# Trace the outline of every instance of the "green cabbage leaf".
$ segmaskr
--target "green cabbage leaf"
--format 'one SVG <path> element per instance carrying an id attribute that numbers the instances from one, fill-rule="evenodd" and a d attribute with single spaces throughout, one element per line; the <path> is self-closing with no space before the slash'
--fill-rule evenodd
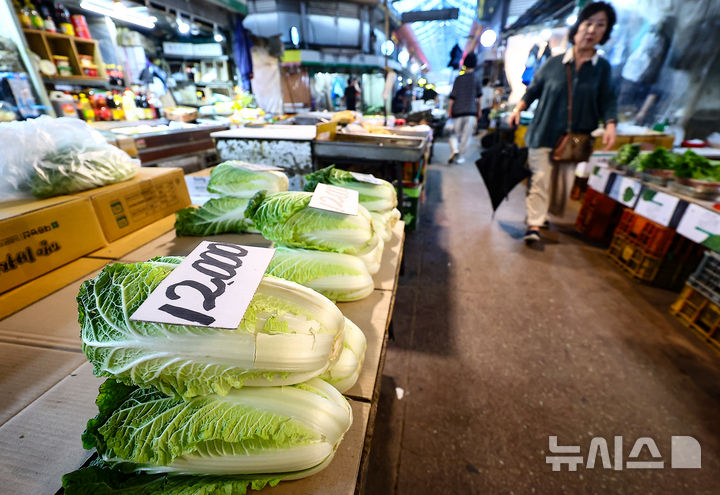
<path id="1" fill-rule="evenodd" d="M 247 167 L 247 162 L 232 160 L 221 163 L 212 169 L 207 188 L 209 192 L 217 193 L 222 195 L 249 199 L 259 191 L 265 191 L 269 193 L 287 191 L 289 183 L 288 177 L 280 171 L 268 170 L 253 170 Z"/>
<path id="2" fill-rule="evenodd" d="M 148 296 L 177 265 L 180 259 L 167 257 L 144 263 L 107 265 L 98 276 L 83 283 L 77 297 L 83 351 L 92 364 L 96 375 L 116 378 L 124 383 L 145 387 L 152 386 L 169 395 L 179 395 L 187 398 L 213 393 L 224 395 L 233 389 L 248 386 L 282 385 L 300 383 L 324 372 L 340 353 L 344 316 L 331 301 L 317 292 L 296 283 L 265 275 L 237 329 L 227 329 L 133 321 L 129 318 Z"/>
<path id="3" fill-rule="evenodd" d="M 175 230 L 178 237 L 185 236 L 204 236 L 228 233 L 235 233 L 256 232 L 250 220 L 245 217 L 244 213 L 249 201 L 248 199 L 230 197 L 212 198 L 200 207 L 191 206 L 176 212 Z"/>
<path id="4" fill-rule="evenodd" d="M 387 181 L 380 179 L 381 184 L 373 184 L 357 180 L 350 172 L 335 168 L 334 164 L 306 175 L 304 190 L 310 192 L 314 191 L 318 183 L 323 183 L 351 189 L 358 191 L 360 204 L 370 211 L 380 211 L 391 210 L 397 206 L 397 194 L 395 188 Z"/>

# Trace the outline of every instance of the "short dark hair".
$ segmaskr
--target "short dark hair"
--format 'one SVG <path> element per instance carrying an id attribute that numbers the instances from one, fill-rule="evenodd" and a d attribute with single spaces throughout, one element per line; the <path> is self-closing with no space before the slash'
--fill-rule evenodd
<path id="1" fill-rule="evenodd" d="M 465 57 L 463 64 L 466 68 L 475 68 L 477 63 L 477 59 L 476 55 L 472 52 L 469 52 Z"/>
<path id="2" fill-rule="evenodd" d="M 579 14 L 576 23 L 569 29 L 569 40 L 572 43 L 581 23 L 593 15 L 599 12 L 603 12 L 606 14 L 608 22 L 605 32 L 599 43 L 601 45 L 605 44 L 609 39 L 616 20 L 616 13 L 613 7 L 609 3 L 601 1 L 593 2 L 585 6 Z"/>
<path id="3" fill-rule="evenodd" d="M 483 86 L 485 86 L 489 85 L 490 80 L 488 79 L 490 78 L 483 78 L 482 83 Z"/>

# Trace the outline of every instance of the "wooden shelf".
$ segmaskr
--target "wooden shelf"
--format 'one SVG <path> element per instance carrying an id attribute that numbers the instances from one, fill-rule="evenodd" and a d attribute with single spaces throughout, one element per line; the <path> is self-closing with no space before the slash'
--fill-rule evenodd
<path id="1" fill-rule="evenodd" d="M 63 34 L 31 29 L 23 29 L 27 43 L 31 51 L 37 54 L 40 58 L 54 62 L 54 56 L 63 56 L 68 58 L 73 74 L 72 76 L 44 77 L 45 81 L 64 82 L 82 83 L 82 81 L 98 83 L 107 79 L 97 40 L 91 40 Z M 89 77 L 84 75 L 80 55 L 93 57 L 93 64 L 97 67 L 98 77 Z"/>
<path id="2" fill-rule="evenodd" d="M 47 38 L 70 39 L 76 42 L 97 44 L 99 42 L 97 40 L 78 37 L 76 36 L 72 36 L 61 33 L 54 33 L 46 31 L 40 30 L 22 28 L 26 34 L 41 35 Z"/>
<path id="3" fill-rule="evenodd" d="M 77 84 L 102 87 L 109 87 L 109 81 L 106 79 L 98 77 L 77 76 L 43 76 L 42 78 L 46 83 L 63 84 Z"/>

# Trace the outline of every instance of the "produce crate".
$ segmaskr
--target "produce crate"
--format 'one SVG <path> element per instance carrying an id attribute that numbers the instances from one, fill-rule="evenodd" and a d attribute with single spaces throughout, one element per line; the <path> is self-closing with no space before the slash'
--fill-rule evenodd
<path id="1" fill-rule="evenodd" d="M 696 334 L 706 342 L 712 345 L 716 350 L 720 351 L 720 331 L 717 330 L 720 325 L 720 306 L 690 285 L 688 283 L 683 289 L 679 297 L 670 307 L 670 313 L 676 317 L 682 324 L 695 331 Z"/>
<path id="2" fill-rule="evenodd" d="M 707 297 L 715 303 L 720 305 L 720 254 L 709 250 L 704 253 L 704 257 L 696 270 L 689 278 L 688 283 L 695 289 Z"/>
<path id="3" fill-rule="evenodd" d="M 610 242 L 614 230 L 620 219 L 623 209 L 619 203 L 605 195 L 596 191 L 591 188 L 587 188 L 583 202 L 577 218 L 575 222 L 575 228 L 587 239 L 594 242 L 598 242 L 606 244 Z"/>
<path id="4" fill-rule="evenodd" d="M 668 227 L 664 227 L 636 213 L 627 207 L 623 212 L 615 232 L 621 233 L 628 237 L 636 240 L 642 247 L 646 254 L 659 257 L 664 256 L 670 248 L 677 234 L 674 229 Z"/>
<path id="5" fill-rule="evenodd" d="M 680 289 L 699 262 L 702 256 L 703 248 L 679 235 L 674 236 L 666 254 L 662 256 L 656 256 L 648 253 L 644 248 L 644 244 L 640 243 L 637 238 L 630 237 L 620 231 L 616 230 L 607 253 L 612 260 L 626 272 L 638 280 L 649 283 L 658 287 L 674 290 Z"/>
<path id="6" fill-rule="evenodd" d="M 402 219 L 405 223 L 405 231 L 412 231 L 416 230 L 419 221 L 420 207 L 424 194 L 423 184 L 409 184 L 407 183 L 403 185 L 403 191 L 401 207 Z"/>

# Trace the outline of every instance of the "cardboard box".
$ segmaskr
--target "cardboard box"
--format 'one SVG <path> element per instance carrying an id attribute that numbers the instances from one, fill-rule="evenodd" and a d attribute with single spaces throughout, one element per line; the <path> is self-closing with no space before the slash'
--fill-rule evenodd
<path id="1" fill-rule="evenodd" d="M 85 363 L 58 383 L 0 427 L 0 485 L 4 494 L 55 494 L 60 487 L 62 475 L 72 471 L 83 465 L 92 453 L 82 447 L 81 436 L 86 427 L 87 421 L 97 414 L 95 402 L 99 386 L 105 379 L 93 377 L 91 364 Z"/>
<path id="2" fill-rule="evenodd" d="M 4 493 L 31 494 L 53 494 L 60 488 L 62 475 L 81 467 L 92 453 L 82 448 L 81 436 L 88 420 L 98 414 L 95 402 L 99 385 L 104 379 L 92 376 L 92 366 L 87 362 L 62 380 L 0 428 L 0 482 Z M 350 400 L 354 422 L 344 437 L 332 461 L 325 470 L 302 480 L 282 482 L 274 488 L 266 487 L 261 493 L 276 494 L 295 494 L 328 493 L 340 495 L 350 495 L 355 492 L 370 413 L 370 404 Z"/>
<path id="3" fill-rule="evenodd" d="M 39 346 L 81 353 L 81 329 L 79 324 L 76 298 L 80 287 L 84 281 L 97 275 L 100 271 L 94 271 L 83 275 L 70 281 L 63 287 L 40 300 L 33 303 L 23 309 L 0 321 L 0 341 L 9 343 Z M 94 260 L 96 266 L 104 266 L 109 260 Z"/>
<path id="4" fill-rule="evenodd" d="M 190 205 L 190 199 L 185 182 L 182 169 L 172 168 L 141 167 L 133 179 L 123 182 L 79 193 L 75 196 L 90 199 L 107 241 L 111 242 L 173 213 L 180 209 Z"/>
<path id="5" fill-rule="evenodd" d="M 72 282 L 90 277 L 91 273 L 105 265 L 109 261 L 105 259 L 96 259 L 84 257 L 65 265 L 0 295 L 0 319 L 5 318 L 19 311 L 37 301 L 61 289 Z M 5 321 L 0 320 L 0 329 Z"/>
<path id="6" fill-rule="evenodd" d="M 148 244 L 153 242 L 160 237 L 174 232 L 175 214 L 172 214 L 137 230 L 111 243 L 99 250 L 88 254 L 88 257 L 110 259 L 117 259 Z"/>
<path id="7" fill-rule="evenodd" d="M 79 258 L 88 253 L 103 247 L 106 243 L 89 199 L 64 196 L 43 200 L 20 200 L 0 204 L 0 294 Z"/>
<path id="8" fill-rule="evenodd" d="M 80 353 L 30 346 L 12 344 L 0 342 L 0 387 L 3 391 L 3 399 L 0 403 L 0 425 L 5 423 L 20 411 L 85 362 L 85 356 Z"/>
<path id="9" fill-rule="evenodd" d="M 368 401 L 372 400 L 376 385 L 382 372 L 381 368 L 384 364 L 384 348 L 386 344 L 386 337 L 393 305 L 393 296 L 391 291 L 379 290 L 374 290 L 372 294 L 366 298 L 352 303 L 338 303 L 337 305 L 344 315 L 356 324 L 365 334 L 367 341 L 367 348 L 364 363 L 356 383 L 353 387 L 343 394 L 348 397 Z"/>

